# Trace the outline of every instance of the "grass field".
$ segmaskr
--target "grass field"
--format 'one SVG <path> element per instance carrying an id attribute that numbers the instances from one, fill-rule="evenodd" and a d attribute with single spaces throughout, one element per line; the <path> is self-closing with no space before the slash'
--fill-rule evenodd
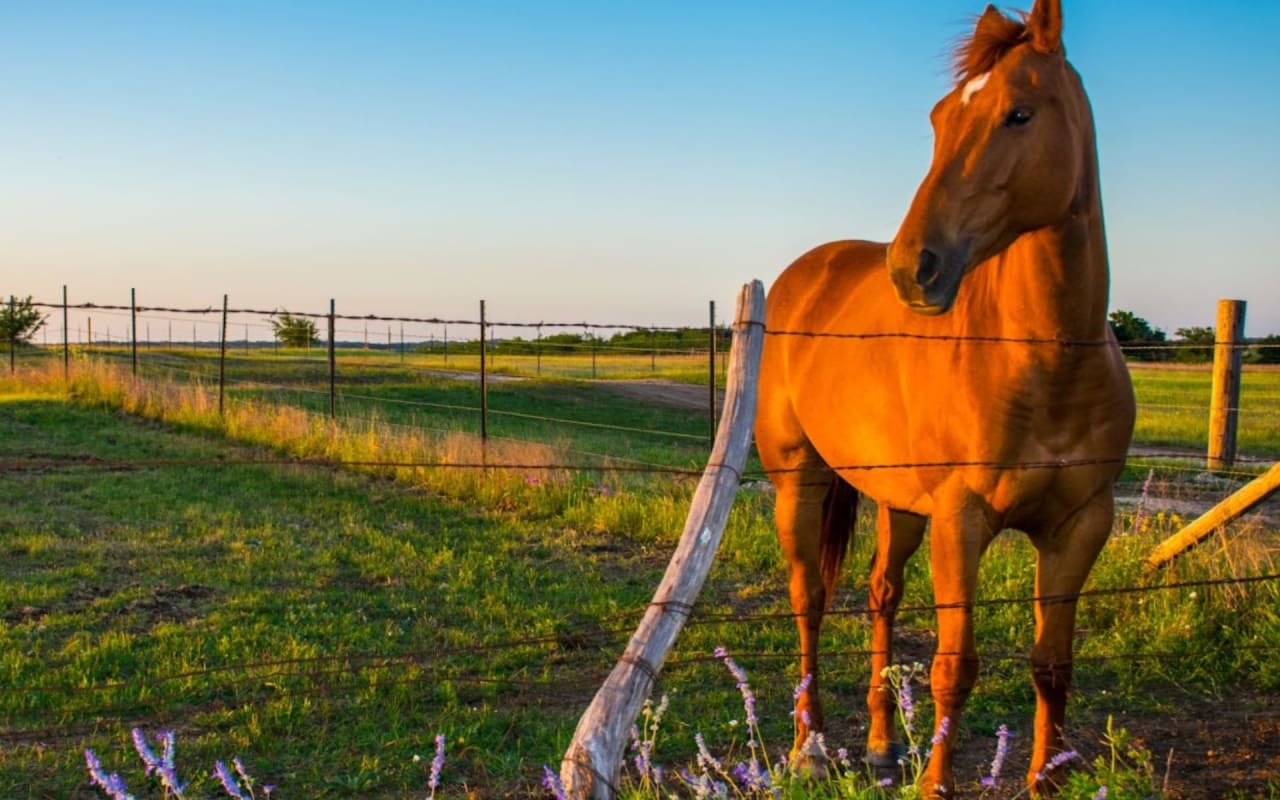
<path id="1" fill-rule="evenodd" d="M 249 772 L 287 797 L 423 797 L 435 734 L 448 741 L 442 796 L 537 797 L 542 764 L 557 764 L 580 712 L 619 653 L 657 582 L 683 521 L 692 482 L 680 476 L 561 470 L 335 469 L 309 465 L 252 463 L 284 456 L 333 461 L 477 459 L 469 411 L 426 424 L 438 409 L 381 403 L 373 414 L 349 395 L 466 405 L 474 388 L 378 363 L 344 369 L 344 411 L 336 426 L 305 409 L 327 410 L 327 396 L 295 391 L 312 383 L 307 362 L 287 382 L 266 357 L 246 359 L 223 418 L 207 382 L 134 382 L 118 370 L 81 363 L 71 387 L 60 383 L 60 366 L 0 380 L 0 463 L 28 462 L 0 483 L 0 797 L 89 797 L 82 752 L 87 745 L 137 787 L 147 785 L 127 739 L 130 727 L 177 730 L 179 763 L 195 797 L 215 794 L 212 761 L 240 755 Z M 1236 714 L 1274 707 L 1280 692 L 1280 589 L 1267 582 L 1242 586 L 1188 587 L 1093 597 L 1081 606 L 1076 745 L 1091 758 L 1108 754 L 1099 742 L 1109 713 L 1138 724 L 1228 702 Z M 770 753 L 789 745 L 794 634 L 784 594 L 785 572 L 770 529 L 768 493 L 750 487 L 742 493 L 703 599 L 660 683 L 672 701 L 654 757 L 672 766 L 692 763 L 696 731 L 726 759 L 743 753 L 742 707 L 732 680 L 710 652 L 725 645 L 752 674 Z M 1001 723 L 1026 732 L 1032 695 L 1024 658 L 1030 643 L 1030 607 L 1012 602 L 981 607 L 976 617 L 984 671 L 962 734 L 973 789 Z M 564 463 L 591 451 L 605 467 L 630 457 L 683 467 L 705 458 L 705 443 L 644 444 L 639 434 L 575 428 L 547 437 L 548 422 L 515 417 L 487 455 L 499 463 Z M 495 406 L 550 418 L 569 414 L 698 436 L 703 423 L 684 410 L 642 408 L 578 382 L 559 380 L 491 386 Z M 831 745 L 859 748 L 868 630 L 861 614 L 839 614 L 830 623 L 825 691 L 834 696 Z M 1245 525 L 1180 561 L 1152 585 L 1275 573 L 1275 532 Z M 1101 590 L 1147 586 L 1140 560 L 1178 521 L 1124 514 L 1089 586 Z M 1031 551 L 1020 535 L 1000 536 L 982 564 L 983 598 L 1029 598 Z M 933 613 L 922 609 L 903 614 L 903 659 L 928 660 Z M 871 536 L 859 535 L 840 609 L 864 603 Z M 1163 371 L 1137 380 L 1181 405 L 1196 378 Z M 926 552 L 912 562 L 906 605 L 929 607 Z M 1235 777 L 1265 797 L 1266 780 L 1241 768 Z M 1264 428 L 1255 448 L 1274 453 L 1280 437 Z M 1025 765 L 1026 735 L 1015 746 L 1015 776 Z M 56 465 L 91 456 L 96 467 Z M 1256 392 L 1276 391 L 1270 376 Z"/>
<path id="2" fill-rule="evenodd" d="M 619 406 L 603 393 L 579 393 L 585 400 L 558 402 L 560 383 L 587 381 L 594 375 L 590 355 L 554 356 L 497 355 L 489 360 L 489 369 L 496 378 L 490 387 L 491 433 L 543 441 L 564 436 L 572 439 L 585 433 L 571 421 L 610 425 L 625 419 L 630 427 L 677 434 L 673 437 L 650 436 L 647 456 L 660 458 L 674 447 L 682 456 L 706 451 L 699 444 L 682 451 L 680 438 L 707 435 L 709 412 Z M 390 420 L 477 432 L 479 428 L 480 387 L 447 377 L 478 373 L 478 355 L 408 353 L 374 350 L 339 350 L 336 386 L 343 415 L 366 417 L 373 405 Z M 1130 364 L 1139 411 L 1133 439 L 1138 444 L 1204 451 L 1207 446 L 1211 371 L 1208 365 Z M 272 398 L 318 410 L 328 410 L 328 367 L 323 347 L 309 351 L 259 348 L 229 351 L 226 372 L 230 393 L 274 393 Z M 1243 372 L 1238 428 L 1238 452 L 1261 458 L 1280 456 L 1280 368 L 1248 365 Z M 594 373 L 602 380 L 660 380 L 706 385 L 710 371 L 706 354 L 683 355 L 666 353 L 652 359 L 647 355 L 599 355 Z M 216 384 L 219 371 L 217 350 L 155 350 L 140 353 L 142 374 Z M 95 350 L 117 362 L 128 361 L 127 349 Z M 506 378 L 538 379 L 535 387 L 518 387 Z M 723 353 L 716 372 L 719 387 L 724 384 Z M 519 414 L 532 414 L 553 419 L 537 424 Z M 646 449 L 646 442 L 634 437 L 625 446 Z M 29 358 L 46 358 L 47 353 L 34 353 Z"/>

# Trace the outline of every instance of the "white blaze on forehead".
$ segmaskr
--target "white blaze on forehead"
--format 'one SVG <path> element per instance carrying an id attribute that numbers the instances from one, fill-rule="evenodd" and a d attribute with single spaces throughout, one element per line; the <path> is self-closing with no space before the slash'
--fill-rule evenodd
<path id="1" fill-rule="evenodd" d="M 964 86 L 962 92 L 962 104 L 967 105 L 974 94 L 984 88 L 990 78 L 990 71 L 977 76 L 968 81 Z"/>

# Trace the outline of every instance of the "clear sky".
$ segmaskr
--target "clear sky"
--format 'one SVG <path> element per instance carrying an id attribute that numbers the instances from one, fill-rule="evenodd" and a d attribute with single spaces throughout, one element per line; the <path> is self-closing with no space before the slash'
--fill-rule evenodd
<path id="1" fill-rule="evenodd" d="M 126 302 L 133 286 L 142 304 L 214 305 L 228 292 L 234 305 L 321 312 L 336 297 L 340 312 L 475 318 L 478 299 L 487 298 L 491 320 L 703 324 L 709 299 L 728 310 L 739 285 L 754 277 L 770 282 L 799 253 L 832 238 L 891 239 L 931 156 L 927 111 L 951 84 L 946 52 L 983 6 L 973 0 L 653 2 L 285 2 L 14 2 L 0 1 L 0 291 L 54 301 L 67 283 L 73 301 Z M 1246 298 L 1248 335 L 1280 333 L 1280 2 L 1066 0 L 1064 39 L 1095 104 L 1112 265 L 1112 307 L 1132 310 L 1169 332 L 1187 325 L 1212 325 L 1218 297 Z"/>

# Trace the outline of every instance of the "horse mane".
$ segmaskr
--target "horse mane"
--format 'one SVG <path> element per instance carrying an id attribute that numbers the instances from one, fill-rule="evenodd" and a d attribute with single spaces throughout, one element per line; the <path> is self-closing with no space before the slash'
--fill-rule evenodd
<path id="1" fill-rule="evenodd" d="M 1026 15 L 1021 13 L 1021 19 L 1015 19 L 989 9 L 988 13 L 981 16 L 971 35 L 963 37 L 956 44 L 952 56 L 953 71 L 959 84 L 990 71 L 1003 56 L 1017 46 L 1029 40 L 1030 36 L 1026 21 Z"/>

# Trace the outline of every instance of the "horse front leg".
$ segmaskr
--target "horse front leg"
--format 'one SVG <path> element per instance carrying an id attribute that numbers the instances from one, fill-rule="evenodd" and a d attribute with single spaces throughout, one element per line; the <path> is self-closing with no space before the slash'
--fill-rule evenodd
<path id="1" fill-rule="evenodd" d="M 827 600 L 821 573 L 820 540 L 824 501 L 834 473 L 824 467 L 793 472 L 776 481 L 775 521 L 780 544 L 789 564 L 789 595 L 798 630 L 800 649 L 800 678 L 807 686 L 797 697 L 794 711 L 796 736 L 791 753 L 792 766 L 798 770 L 820 775 L 825 773 L 825 759 L 813 736 L 823 731 L 823 709 L 819 694 L 819 637 Z"/>
<path id="2" fill-rule="evenodd" d="M 959 508 L 943 513 L 941 509 L 933 516 L 930 536 L 932 577 L 937 608 L 938 641 L 931 671 L 931 685 L 936 711 L 932 753 L 921 781 L 922 796 L 949 798 L 956 796 L 952 765 L 954 748 L 964 705 L 977 679 L 979 664 L 974 638 L 973 611 L 980 557 L 995 534 L 994 524 L 979 507 L 962 504 Z"/>
<path id="3" fill-rule="evenodd" d="M 883 677 L 884 672 L 892 663 L 892 643 L 895 618 L 904 593 L 904 566 L 922 542 L 927 518 L 906 512 L 894 510 L 882 503 L 878 506 L 876 547 L 870 576 L 869 605 L 872 626 L 871 645 L 871 679 L 867 699 L 870 722 L 867 740 L 866 759 L 871 766 L 879 768 L 894 768 L 898 766 L 898 759 L 906 754 L 896 723 L 897 700 Z"/>
<path id="4" fill-rule="evenodd" d="M 1066 765 L 1053 763 L 1065 752 L 1064 739 L 1065 709 L 1072 682 L 1072 660 L 1077 598 L 1097 557 L 1110 534 L 1114 511 L 1112 494 L 1109 490 L 1075 512 L 1059 527 L 1031 539 L 1038 550 L 1036 573 L 1036 640 L 1031 653 L 1032 674 L 1037 696 L 1032 757 L 1027 779 L 1031 794 L 1038 797 L 1055 790 Z"/>

